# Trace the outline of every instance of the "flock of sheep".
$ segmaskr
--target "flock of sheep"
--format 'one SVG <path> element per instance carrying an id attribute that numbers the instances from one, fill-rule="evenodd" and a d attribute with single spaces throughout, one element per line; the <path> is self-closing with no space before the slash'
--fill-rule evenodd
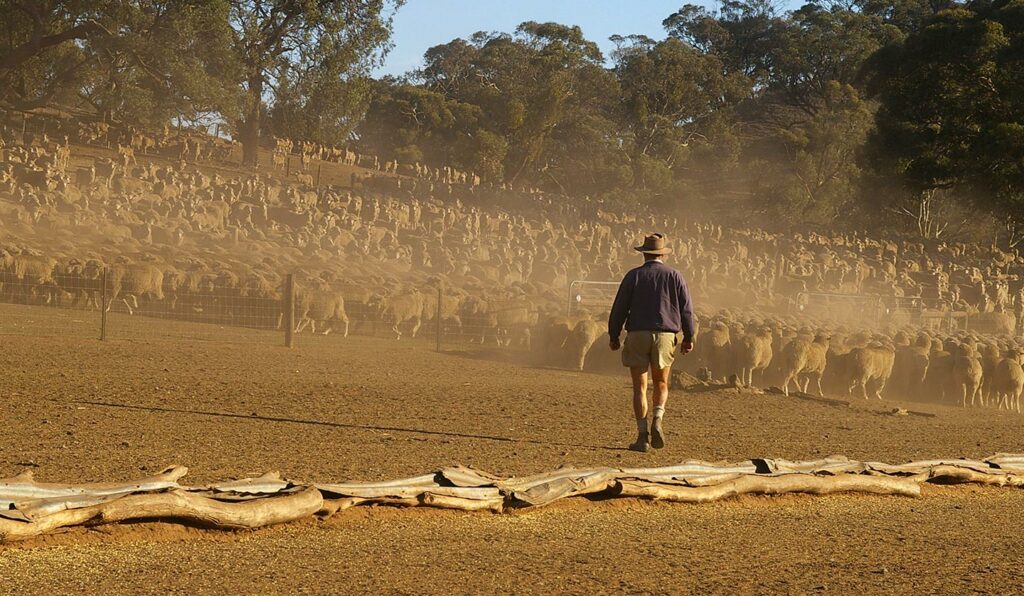
<path id="1" fill-rule="evenodd" d="M 806 391 L 922 399 L 1019 408 L 1021 346 L 1015 332 L 1024 308 L 1024 258 L 993 246 L 898 241 L 853 235 L 788 235 L 666 219 L 641 208 L 629 213 L 610 209 L 598 201 L 480 183 L 475 175 L 417 164 L 387 164 L 390 183 L 315 187 L 308 178 L 226 168 L 213 148 L 227 142 L 168 132 L 152 137 L 133 131 L 91 130 L 95 125 L 79 125 L 78 139 L 119 134 L 120 148 L 101 150 L 3 128 L 0 162 L 0 301 L 96 308 L 102 295 L 112 309 L 267 328 L 279 328 L 286 274 L 295 274 L 296 329 L 301 332 L 332 333 L 367 332 L 409 339 L 439 326 L 447 340 L 529 349 L 545 361 L 581 368 L 612 362 L 603 341 L 605 305 L 565 317 L 565 290 L 573 280 L 616 281 L 638 261 L 630 246 L 651 229 L 666 233 L 676 250 L 670 261 L 688 277 L 703 323 L 696 354 L 682 364 L 705 377 Z M 349 151 L 278 141 L 273 150 L 302 152 L 302 161 L 350 160 Z M 846 309 L 828 300 L 835 295 L 851 298 Z M 179 146 L 178 155 L 160 155 L 161 147 Z"/>

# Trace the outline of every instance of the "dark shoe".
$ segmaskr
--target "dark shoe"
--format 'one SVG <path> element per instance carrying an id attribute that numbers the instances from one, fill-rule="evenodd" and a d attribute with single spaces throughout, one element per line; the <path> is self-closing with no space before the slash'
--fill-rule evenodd
<path id="1" fill-rule="evenodd" d="M 656 418 L 653 422 L 651 432 L 651 446 L 657 449 L 662 449 L 665 445 L 663 423 L 662 418 Z"/>
<path id="2" fill-rule="evenodd" d="M 638 436 L 635 442 L 629 445 L 628 450 L 645 453 L 649 451 L 649 447 L 648 432 L 643 432 L 638 434 Z"/>

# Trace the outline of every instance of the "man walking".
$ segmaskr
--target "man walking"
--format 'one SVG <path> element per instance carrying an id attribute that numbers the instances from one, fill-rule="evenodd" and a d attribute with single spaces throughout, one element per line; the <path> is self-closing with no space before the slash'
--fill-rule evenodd
<path id="1" fill-rule="evenodd" d="M 647 452 L 649 447 L 662 448 L 665 444 L 663 420 L 667 401 L 670 370 L 674 357 L 678 334 L 682 333 L 681 353 L 686 354 L 693 350 L 694 328 L 691 299 L 686 282 L 678 271 L 664 264 L 662 258 L 672 252 L 662 234 L 653 234 L 646 237 L 642 246 L 633 249 L 644 254 L 645 264 L 628 272 L 620 285 L 609 317 L 608 328 L 611 349 L 615 351 L 623 347 L 622 364 L 630 369 L 633 387 L 633 406 L 638 432 L 637 440 L 628 448 L 635 451 Z M 647 420 L 648 406 L 646 394 L 649 376 L 654 385 L 652 425 L 649 433 Z M 620 343 L 620 335 L 624 325 L 627 332 L 624 348 Z"/>

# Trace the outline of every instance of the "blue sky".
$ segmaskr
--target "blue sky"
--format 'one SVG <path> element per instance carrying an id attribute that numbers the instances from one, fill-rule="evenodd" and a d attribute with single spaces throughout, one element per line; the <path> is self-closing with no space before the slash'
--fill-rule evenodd
<path id="1" fill-rule="evenodd" d="M 614 34 L 643 34 L 659 40 L 666 35 L 660 23 L 668 16 L 687 3 L 713 6 L 718 4 L 704 0 L 409 0 L 395 17 L 393 39 L 395 46 L 386 59 L 385 65 L 374 73 L 399 75 L 419 66 L 426 49 L 459 37 L 467 38 L 477 31 L 512 31 L 523 21 L 557 22 L 569 25 L 579 25 L 587 38 L 598 43 L 607 56 L 613 46 L 607 39 Z M 782 0 L 782 5 L 790 9 L 801 4 L 796 0 Z"/>

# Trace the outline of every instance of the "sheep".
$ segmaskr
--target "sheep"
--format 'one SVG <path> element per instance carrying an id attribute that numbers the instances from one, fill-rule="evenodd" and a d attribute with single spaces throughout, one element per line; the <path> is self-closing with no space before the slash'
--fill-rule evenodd
<path id="1" fill-rule="evenodd" d="M 403 334 L 402 329 L 403 324 L 410 324 L 409 336 L 414 339 L 422 324 L 423 319 L 424 303 L 423 295 L 418 291 L 414 290 L 394 295 L 377 295 L 373 303 L 381 319 L 392 326 L 392 330 L 395 334 L 397 340 L 401 340 Z"/>
<path id="2" fill-rule="evenodd" d="M 738 341 L 734 342 L 733 364 L 739 372 L 741 382 L 748 387 L 753 385 L 753 378 L 756 371 L 763 372 L 770 365 L 773 356 L 772 343 L 773 338 L 771 328 L 763 327 L 755 334 L 745 334 Z"/>
<path id="3" fill-rule="evenodd" d="M 10 293 L 11 298 L 25 303 L 40 302 L 46 304 L 50 304 L 54 302 L 58 288 L 54 275 L 57 266 L 56 259 L 28 254 L 7 255 L 3 261 L 3 268 L 0 272 L 0 279 L 4 290 Z"/>
<path id="4" fill-rule="evenodd" d="M 719 379 L 724 377 L 732 367 L 732 349 L 730 343 L 730 334 L 728 326 L 723 321 L 715 321 L 709 327 L 698 339 L 696 345 L 699 352 L 697 356 L 699 360 L 704 362 L 710 369 L 713 378 Z"/>
<path id="5" fill-rule="evenodd" d="M 801 373 L 807 368 L 811 355 L 811 342 L 799 337 L 793 339 L 783 347 L 781 357 L 781 363 L 783 374 L 782 388 L 785 395 L 789 396 L 789 386 L 791 382 L 795 383 L 798 391 L 802 390 L 798 378 Z"/>
<path id="6" fill-rule="evenodd" d="M 1024 391 L 1024 370 L 1020 365 L 1022 354 L 1017 350 L 1009 350 L 993 370 L 991 382 L 992 398 L 999 409 L 1006 408 L 1021 413 L 1021 396 Z"/>
<path id="7" fill-rule="evenodd" d="M 548 315 L 538 323 L 536 334 L 537 340 L 534 345 L 537 364 L 555 366 L 568 365 L 571 358 L 566 349 L 566 342 L 572 332 L 583 319 L 578 317 L 568 317 L 563 315 L 555 316 Z"/>
<path id="8" fill-rule="evenodd" d="M 347 338 L 349 331 L 349 319 L 345 309 L 345 303 L 341 293 L 322 285 L 309 289 L 298 287 L 295 292 L 295 309 L 297 324 L 295 332 L 299 333 L 309 326 L 311 333 L 317 333 L 318 324 L 324 336 L 335 330 L 335 325 L 340 323 L 342 336 Z"/>
<path id="9" fill-rule="evenodd" d="M 111 301 L 106 307 L 109 312 L 114 300 L 120 300 L 125 306 L 129 314 L 134 314 L 135 310 L 139 310 L 139 298 L 144 297 L 156 301 L 162 301 L 164 297 L 164 271 L 155 265 L 150 263 L 134 263 L 124 266 L 113 267 L 108 275 L 108 283 L 111 287 L 109 294 Z"/>
<path id="10" fill-rule="evenodd" d="M 586 356 L 593 344 L 603 335 L 607 338 L 607 327 L 596 320 L 585 318 L 577 323 L 565 339 L 563 344 L 567 359 L 571 366 L 577 370 L 582 371 L 584 367 Z"/>
<path id="11" fill-rule="evenodd" d="M 808 345 L 807 355 L 804 366 L 799 374 L 806 377 L 801 391 L 806 394 L 812 378 L 815 380 L 819 396 L 823 396 L 822 383 L 822 379 L 825 373 L 827 366 L 827 357 L 830 345 L 831 337 L 825 334 L 819 333 L 815 338 L 815 340 Z"/>
<path id="12" fill-rule="evenodd" d="M 976 400 L 981 405 L 985 405 L 983 397 L 980 392 L 983 375 L 983 367 L 971 345 L 961 344 L 954 355 L 952 363 L 952 376 L 953 386 L 960 391 L 960 403 L 961 407 L 967 407 L 969 397 L 971 406 L 975 406 Z"/>
<path id="13" fill-rule="evenodd" d="M 838 358 L 838 365 L 847 384 L 847 394 L 852 396 L 855 389 L 859 387 L 861 396 L 865 399 L 869 399 L 869 390 L 877 399 L 882 400 L 882 392 L 892 372 L 895 354 L 893 347 L 877 342 L 873 342 L 866 347 L 855 347 L 848 353 Z"/>
<path id="14" fill-rule="evenodd" d="M 914 397 L 925 387 L 930 361 L 929 352 L 931 341 L 927 335 L 922 334 L 913 345 L 903 345 L 896 348 L 892 378 L 890 385 L 890 391 L 895 395 L 902 397 Z"/>

